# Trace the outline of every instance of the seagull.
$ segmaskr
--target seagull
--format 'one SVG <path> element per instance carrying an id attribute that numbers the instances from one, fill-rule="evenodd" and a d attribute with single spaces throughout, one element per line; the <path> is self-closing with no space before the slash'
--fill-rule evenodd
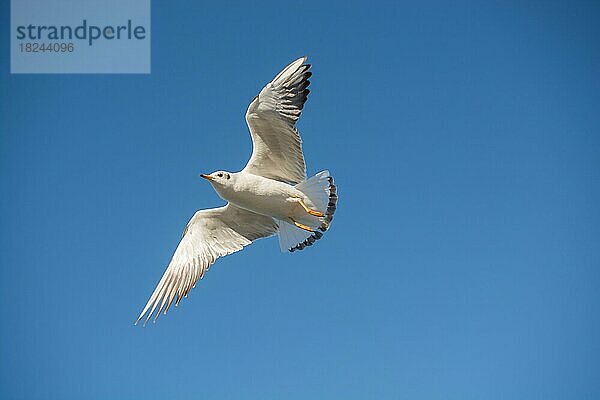
<path id="1" fill-rule="evenodd" d="M 239 251 L 257 239 L 278 235 L 280 250 L 293 252 L 310 246 L 323 237 L 323 233 L 330 227 L 337 204 L 337 190 L 332 177 L 326 169 L 307 179 L 301 138 L 295 125 L 300 116 L 309 92 L 310 64 L 306 63 L 308 57 L 301 57 L 291 63 L 270 81 L 251 102 L 246 113 L 246 121 L 249 128 L 253 144 L 253 150 L 247 165 L 239 172 L 218 171 L 199 175 L 208 181 L 220 197 L 229 203 L 222 207 L 197 211 L 186 226 L 181 239 L 166 270 L 139 316 L 136 324 L 145 317 L 144 326 L 155 314 L 154 323 L 162 313 L 166 314 L 173 302 L 177 305 L 204 275 L 217 258 Z"/>

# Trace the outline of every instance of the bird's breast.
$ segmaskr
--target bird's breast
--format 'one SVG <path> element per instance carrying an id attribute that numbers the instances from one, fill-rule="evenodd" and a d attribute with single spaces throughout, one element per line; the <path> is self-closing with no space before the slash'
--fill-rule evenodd
<path id="1" fill-rule="evenodd" d="M 267 216 L 283 218 L 289 214 L 291 204 L 286 199 L 295 195 L 297 190 L 292 186 L 284 183 L 261 177 L 251 178 L 238 182 L 224 194 L 223 198 L 241 208 Z"/>

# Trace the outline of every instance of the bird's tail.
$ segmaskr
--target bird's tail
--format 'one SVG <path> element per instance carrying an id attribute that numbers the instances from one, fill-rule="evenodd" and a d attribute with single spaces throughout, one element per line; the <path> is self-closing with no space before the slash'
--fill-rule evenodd
<path id="1" fill-rule="evenodd" d="M 310 206 L 325 215 L 317 218 L 309 216 L 305 224 L 316 231 L 312 232 L 307 231 L 285 221 L 278 220 L 279 229 L 278 232 L 280 247 L 282 251 L 288 250 L 291 252 L 304 249 L 305 247 L 310 246 L 317 240 L 323 236 L 323 232 L 327 231 L 330 225 L 337 207 L 337 189 L 333 179 L 330 175 L 329 171 L 325 170 L 306 180 L 294 186 L 306 195 L 310 201 Z M 304 223 L 306 221 L 298 221 Z"/>

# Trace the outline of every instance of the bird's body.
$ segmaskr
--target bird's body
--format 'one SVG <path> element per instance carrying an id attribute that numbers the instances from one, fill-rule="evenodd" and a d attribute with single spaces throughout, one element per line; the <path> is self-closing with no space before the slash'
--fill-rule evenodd
<path id="1" fill-rule="evenodd" d="M 305 64 L 305 56 L 288 65 L 270 82 L 261 91 L 250 104 L 246 116 L 253 143 L 253 152 L 245 168 L 239 172 L 220 171 L 200 175 L 209 181 L 220 197 L 228 202 L 227 206 L 197 211 L 186 226 L 183 236 L 165 272 L 140 315 L 138 321 L 146 315 L 147 322 L 156 311 L 155 321 L 162 312 L 166 313 L 173 301 L 177 303 L 186 296 L 217 258 L 239 251 L 257 239 L 278 234 L 281 250 L 297 251 L 312 245 L 328 230 L 336 209 L 337 199 L 337 189 L 328 171 L 323 171 L 307 179 L 305 162 L 300 137 L 295 125 L 300 115 L 309 92 L 310 65 Z"/>
<path id="2" fill-rule="evenodd" d="M 279 220 L 283 220 L 292 223 L 294 219 L 299 220 L 304 220 L 307 213 L 298 202 L 290 199 L 302 199 L 308 207 L 315 207 L 311 200 L 301 191 L 294 186 L 287 183 L 263 177 L 242 171 L 237 173 L 230 173 L 230 179 L 233 184 L 228 186 L 220 185 L 214 185 L 216 191 L 221 198 L 243 209 L 259 214 L 272 217 Z"/>

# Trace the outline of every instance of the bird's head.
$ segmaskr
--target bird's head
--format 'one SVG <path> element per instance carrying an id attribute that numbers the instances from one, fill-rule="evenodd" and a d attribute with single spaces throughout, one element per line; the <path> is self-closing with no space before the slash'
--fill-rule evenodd
<path id="1" fill-rule="evenodd" d="M 201 177 L 207 180 L 214 186 L 229 186 L 232 182 L 232 173 L 225 171 L 216 171 L 210 174 L 200 174 L 200 178 Z"/>

